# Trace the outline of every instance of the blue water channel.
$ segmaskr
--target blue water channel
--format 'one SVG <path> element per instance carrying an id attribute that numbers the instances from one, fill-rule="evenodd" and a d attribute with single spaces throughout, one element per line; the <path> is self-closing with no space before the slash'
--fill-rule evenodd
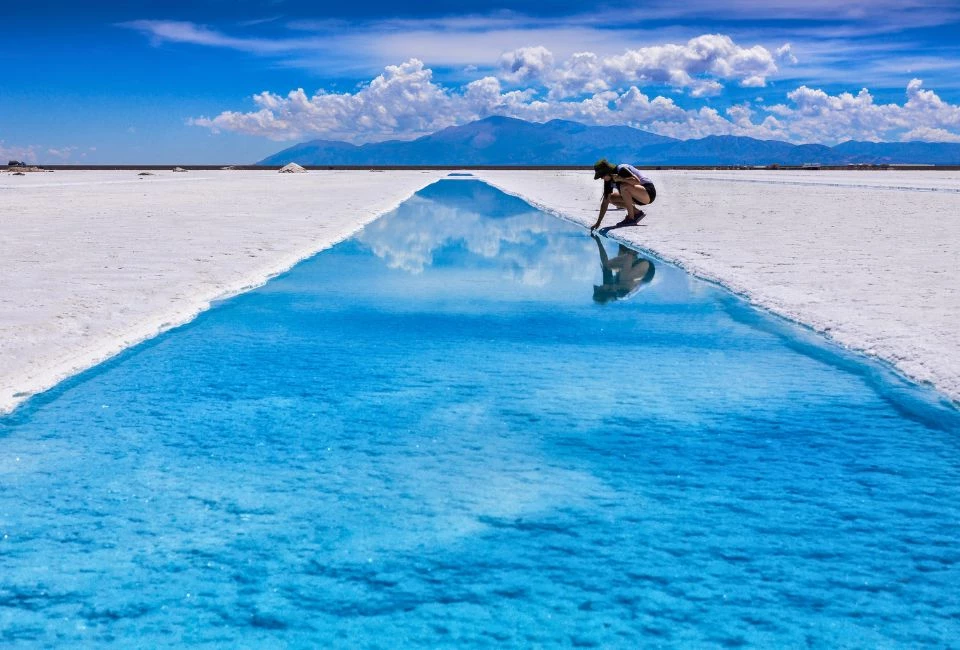
<path id="1" fill-rule="evenodd" d="M 473 179 L 433 184 L 349 240 L 298 265 L 261 288 L 220 303 L 190 324 L 160 336 L 32 400 L 0 422 L 0 646 L 297 648 L 498 647 L 946 647 L 960 642 L 960 430 L 956 412 L 933 393 L 904 382 L 883 367 L 839 350 L 802 328 L 759 312 L 725 290 L 540 212 Z"/>

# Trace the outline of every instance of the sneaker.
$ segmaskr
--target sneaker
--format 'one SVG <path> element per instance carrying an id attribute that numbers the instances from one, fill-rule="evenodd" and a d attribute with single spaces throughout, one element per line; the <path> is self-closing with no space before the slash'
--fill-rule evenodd
<path id="1" fill-rule="evenodd" d="M 636 210 L 633 220 L 626 216 L 623 220 L 614 225 L 616 227 L 629 226 L 638 224 L 641 220 L 645 218 L 646 214 L 641 210 Z"/>

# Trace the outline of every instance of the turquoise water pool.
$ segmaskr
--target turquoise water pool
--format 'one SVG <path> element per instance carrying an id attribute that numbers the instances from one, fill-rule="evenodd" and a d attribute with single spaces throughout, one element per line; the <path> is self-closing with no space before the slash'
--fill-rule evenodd
<path id="1" fill-rule="evenodd" d="M 0 423 L 0 639 L 3 646 L 429 647 L 642 646 L 883 647 L 950 646 L 960 637 L 960 425 L 955 411 L 932 394 L 677 269 L 543 214 L 474 180 L 451 180 L 433 184 L 350 240 L 316 256 L 257 290 L 219 304 L 198 318 L 32 400 Z"/>

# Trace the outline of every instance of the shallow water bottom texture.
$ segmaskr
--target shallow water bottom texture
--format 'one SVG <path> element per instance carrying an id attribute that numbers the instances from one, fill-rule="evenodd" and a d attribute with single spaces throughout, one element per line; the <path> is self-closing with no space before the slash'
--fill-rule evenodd
<path id="1" fill-rule="evenodd" d="M 956 413 L 930 394 L 676 269 L 545 215 L 474 180 L 449 180 L 430 187 L 347 242 L 304 262 L 287 274 L 30 401 L 0 424 L 0 635 L 3 646 L 430 647 L 891 647 L 948 646 L 960 639 L 960 441 Z"/>

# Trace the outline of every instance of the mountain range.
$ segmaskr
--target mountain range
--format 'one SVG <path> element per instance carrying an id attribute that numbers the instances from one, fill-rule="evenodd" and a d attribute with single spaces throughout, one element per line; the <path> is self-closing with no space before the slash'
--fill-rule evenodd
<path id="1" fill-rule="evenodd" d="M 849 141 L 833 146 L 792 143 L 739 136 L 710 136 L 698 139 L 680 140 L 625 126 L 591 126 L 564 120 L 536 123 L 500 116 L 493 116 L 460 126 L 452 127 L 409 141 L 390 141 L 357 145 L 341 141 L 317 140 L 301 143 L 261 160 L 258 165 L 284 165 L 291 162 L 307 165 L 591 165 L 600 158 L 646 166 L 669 165 L 800 165 L 814 163 L 829 165 L 899 163 L 953 165 L 960 164 L 960 143 L 901 142 L 871 142 Z"/>

